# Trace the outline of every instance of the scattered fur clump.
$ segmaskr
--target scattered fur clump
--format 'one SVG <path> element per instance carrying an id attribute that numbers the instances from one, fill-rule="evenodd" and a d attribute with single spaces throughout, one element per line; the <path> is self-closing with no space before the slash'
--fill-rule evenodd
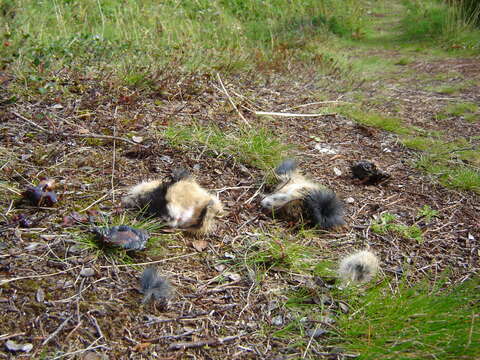
<path id="1" fill-rule="evenodd" d="M 378 271 L 379 267 L 379 260 L 375 254 L 367 250 L 362 250 L 347 256 L 340 261 L 339 270 L 338 268 L 339 277 L 346 283 L 355 283 L 366 282 L 372 279 Z"/>
<path id="2" fill-rule="evenodd" d="M 128 207 L 137 207 L 141 209 L 145 209 L 148 215 L 157 216 L 163 220 L 168 227 L 178 229 L 195 234 L 209 234 L 215 229 L 216 219 L 222 215 L 223 211 L 223 207 L 218 198 L 200 186 L 192 176 L 187 171 L 182 169 L 173 173 L 171 177 L 168 181 L 155 180 L 141 183 L 131 188 L 126 197 L 122 200 L 124 205 Z"/>
<path id="3" fill-rule="evenodd" d="M 334 192 L 308 179 L 297 169 L 297 165 L 294 160 L 288 159 L 281 163 L 274 172 L 281 181 L 272 194 L 265 197 L 261 202 L 262 207 L 271 211 L 275 214 L 279 214 L 294 220 L 304 220 L 313 225 L 324 229 L 328 229 L 343 225 L 345 224 L 343 217 L 343 205 Z"/>
<path id="4" fill-rule="evenodd" d="M 387 180 L 390 178 L 390 174 L 380 170 L 376 164 L 372 162 L 364 160 L 361 160 L 352 165 L 350 169 L 352 173 L 353 178 L 358 180 L 361 184 L 370 185 L 378 184 Z"/>
<path id="5" fill-rule="evenodd" d="M 140 292 L 145 295 L 141 303 L 145 304 L 153 300 L 158 301 L 161 305 L 165 306 L 173 294 L 173 289 L 169 281 L 165 278 L 160 275 L 157 268 L 153 266 L 146 268 L 143 272 L 140 281 Z"/>

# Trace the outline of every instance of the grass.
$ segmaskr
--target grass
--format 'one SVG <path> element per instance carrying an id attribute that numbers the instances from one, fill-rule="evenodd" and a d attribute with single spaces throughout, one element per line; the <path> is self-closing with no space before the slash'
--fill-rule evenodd
<path id="1" fill-rule="evenodd" d="M 371 228 L 374 233 L 383 234 L 389 232 L 393 232 L 407 239 L 412 239 L 418 242 L 423 242 L 423 234 L 421 229 L 417 225 L 413 225 L 409 226 L 397 222 L 398 217 L 394 214 L 392 214 L 387 212 L 380 215 L 377 219 L 372 221 Z"/>
<path id="2" fill-rule="evenodd" d="M 442 112 L 441 112 L 436 116 L 441 119 L 449 117 L 463 117 L 466 121 L 472 122 L 480 118 L 479 107 L 477 104 L 470 102 L 459 102 L 461 103 L 450 104 L 445 107 Z"/>
<path id="3" fill-rule="evenodd" d="M 446 2 L 435 0 L 418 1 L 410 0 L 405 0 L 404 3 L 407 9 L 406 15 L 402 20 L 402 28 L 405 38 L 409 40 L 432 42 L 445 46 L 446 45 L 456 47 L 460 44 L 464 47 L 478 49 L 478 37 L 480 34 L 480 30 L 475 29 L 475 20 L 479 13 L 478 11 L 469 15 L 464 12 L 463 1 L 451 2 L 449 6 Z"/>
<path id="4" fill-rule="evenodd" d="M 83 73 L 110 72 L 127 84 L 132 85 L 147 84 L 158 70 L 175 66 L 178 72 L 189 71 L 207 71 L 237 72 L 255 68 L 257 63 L 278 63 L 279 59 L 311 61 L 318 57 L 314 44 L 321 42 L 333 34 L 348 37 L 363 26 L 365 8 L 355 0 L 344 0 L 339 7 L 335 0 L 305 0 L 292 3 L 256 0 L 197 0 L 143 1 L 131 0 L 120 2 L 110 0 L 56 1 L 39 2 L 32 0 L 17 1 L 2 1 L 0 11 L 3 22 L 3 54 L 0 67 L 7 67 L 17 76 L 27 79 L 31 76 L 43 77 L 47 73 L 66 67 L 79 69 Z"/>
<path id="5" fill-rule="evenodd" d="M 478 314 L 480 313 L 479 292 L 480 281 L 478 277 L 446 290 L 441 288 L 440 284 L 432 285 L 424 282 L 411 287 L 401 284 L 393 294 L 387 283 L 370 289 L 365 295 L 352 296 L 350 303 L 352 310 L 349 314 L 341 315 L 339 319 L 339 326 L 343 329 L 341 346 L 360 355 L 359 359 L 472 359 L 477 357 L 480 352 L 480 328 L 478 324 Z"/>
<path id="6" fill-rule="evenodd" d="M 265 127 L 238 127 L 234 130 L 229 131 L 225 131 L 214 125 L 203 126 L 195 123 L 191 125 L 181 125 L 171 124 L 165 129 L 164 134 L 165 138 L 174 146 L 189 145 L 196 143 L 199 145 L 203 145 L 208 149 L 216 153 L 231 156 L 239 162 L 251 165 L 263 170 L 270 170 L 276 166 L 281 160 L 285 158 L 291 147 L 284 144 L 279 137 Z"/>

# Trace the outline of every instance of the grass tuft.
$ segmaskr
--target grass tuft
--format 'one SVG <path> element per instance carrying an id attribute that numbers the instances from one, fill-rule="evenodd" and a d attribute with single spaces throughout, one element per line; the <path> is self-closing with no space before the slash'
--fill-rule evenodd
<path id="1" fill-rule="evenodd" d="M 194 124 L 189 126 L 171 124 L 164 130 L 164 136 L 169 140 L 172 145 L 177 146 L 195 143 L 206 146 L 210 150 L 214 151 L 221 154 L 226 154 L 232 156 L 238 161 L 258 168 L 264 170 L 270 170 L 276 166 L 287 154 L 291 146 L 284 145 L 277 135 L 273 134 L 269 129 L 262 127 L 259 128 L 239 127 L 229 132 L 224 131 L 215 125 L 202 126 L 198 124 Z"/>

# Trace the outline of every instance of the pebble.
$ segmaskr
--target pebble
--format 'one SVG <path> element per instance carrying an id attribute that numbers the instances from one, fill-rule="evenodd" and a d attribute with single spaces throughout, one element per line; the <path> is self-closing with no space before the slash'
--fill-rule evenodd
<path id="1" fill-rule="evenodd" d="M 314 328 L 316 329 L 311 329 L 307 331 L 307 335 L 310 337 L 317 338 L 329 332 L 325 330 L 320 328 Z"/>
<path id="2" fill-rule="evenodd" d="M 345 202 L 348 203 L 354 203 L 355 201 L 356 200 L 352 197 L 349 197 L 345 199 Z"/>
<path id="3" fill-rule="evenodd" d="M 80 273 L 80 275 L 86 277 L 90 277 L 94 275 L 95 273 L 94 269 L 90 268 L 83 268 Z"/>
<path id="4" fill-rule="evenodd" d="M 283 325 L 283 317 L 280 315 L 273 317 L 272 320 L 272 324 L 276 326 L 280 326 Z"/>

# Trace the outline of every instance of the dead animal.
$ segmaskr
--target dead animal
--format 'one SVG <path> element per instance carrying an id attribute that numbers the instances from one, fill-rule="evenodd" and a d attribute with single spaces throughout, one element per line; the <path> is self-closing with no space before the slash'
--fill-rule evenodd
<path id="1" fill-rule="evenodd" d="M 379 169 L 375 163 L 365 160 L 361 160 L 352 165 L 350 169 L 351 169 L 352 175 L 354 179 L 358 179 L 361 184 L 369 185 L 373 185 L 387 180 L 391 177 L 389 174 Z"/>
<path id="2" fill-rule="evenodd" d="M 343 203 L 339 200 L 334 192 L 317 183 L 310 180 L 300 173 L 294 160 L 288 159 L 281 163 L 274 172 L 281 181 L 273 193 L 265 197 L 261 202 L 262 207 L 271 211 L 272 213 L 287 217 L 296 221 L 304 220 L 312 225 L 324 229 L 329 229 L 346 224 L 343 218 Z"/>
<path id="3" fill-rule="evenodd" d="M 53 190 L 54 183 L 53 180 L 44 179 L 36 186 L 31 186 L 26 189 L 22 194 L 23 198 L 29 201 L 32 205 L 37 206 L 46 206 L 48 207 L 54 205 L 58 201 L 57 196 L 52 190 Z"/>
<path id="4" fill-rule="evenodd" d="M 146 244 L 149 238 L 148 232 L 142 229 L 135 228 L 125 225 L 119 225 L 121 226 L 103 227 L 97 227 L 93 228 L 93 232 L 98 235 L 103 242 L 109 245 L 117 246 L 123 248 L 127 250 L 141 250 L 145 249 Z"/>
<path id="5" fill-rule="evenodd" d="M 163 220 L 168 227 L 178 229 L 195 234 L 209 234 L 215 229 L 216 219 L 222 215 L 223 211 L 223 206 L 219 199 L 199 185 L 194 178 L 190 175 L 188 171 L 183 169 L 174 172 L 168 181 L 155 180 L 141 183 L 131 188 L 129 192 L 122 200 L 123 204 L 127 207 L 136 207 L 140 209 L 144 209 L 148 215 L 157 216 Z"/>

